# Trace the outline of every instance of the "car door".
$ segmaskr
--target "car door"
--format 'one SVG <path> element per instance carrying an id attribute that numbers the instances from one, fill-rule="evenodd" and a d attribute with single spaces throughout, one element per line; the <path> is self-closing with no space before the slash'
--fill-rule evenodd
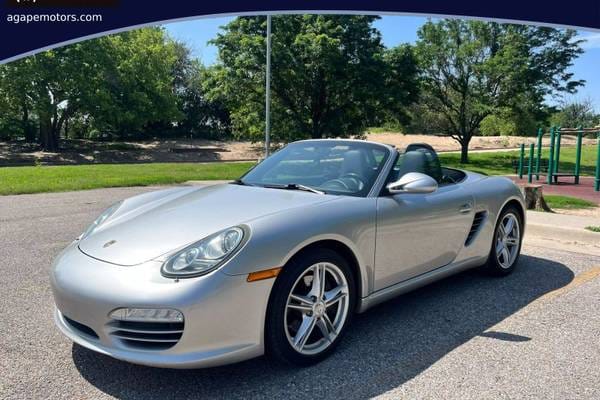
<path id="1" fill-rule="evenodd" d="M 458 184 L 441 185 L 435 192 L 426 194 L 406 193 L 380 196 L 377 201 L 377 222 L 374 289 L 378 290 L 411 278 L 451 263 L 456 257 L 463 245 L 473 219 L 474 199 Z"/>

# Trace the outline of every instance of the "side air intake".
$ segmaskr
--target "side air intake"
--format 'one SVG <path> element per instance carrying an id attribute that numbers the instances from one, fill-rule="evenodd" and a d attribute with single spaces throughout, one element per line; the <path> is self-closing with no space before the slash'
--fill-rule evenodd
<path id="1" fill-rule="evenodd" d="M 474 219 L 468 235 L 465 242 L 465 246 L 466 246 L 470 245 L 476 236 L 479 231 L 485 220 L 487 215 L 487 211 L 480 211 L 476 213 L 475 214 Z"/>

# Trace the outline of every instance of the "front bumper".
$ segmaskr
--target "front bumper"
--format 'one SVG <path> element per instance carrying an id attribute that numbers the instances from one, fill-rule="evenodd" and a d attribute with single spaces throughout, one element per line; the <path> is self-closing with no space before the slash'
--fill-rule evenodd
<path id="1" fill-rule="evenodd" d="M 240 361 L 261 355 L 264 351 L 264 322 L 269 295 L 274 280 L 266 280 L 248 283 L 245 275 L 229 275 L 216 271 L 202 277 L 176 280 L 163 277 L 160 273 L 160 263 L 152 262 L 130 267 L 120 266 L 97 260 L 82 253 L 74 242 L 56 259 L 51 276 L 51 283 L 56 304 L 55 321 L 60 330 L 73 341 L 87 348 L 112 357 L 134 363 L 158 367 L 181 368 L 211 367 Z M 151 308 L 171 308 L 181 311 L 184 316 L 184 329 L 178 342 L 171 347 L 164 349 L 146 349 L 132 346 L 114 335 L 113 320 L 108 316 L 112 311 L 122 307 Z M 68 321 L 74 321 L 92 330 L 95 336 L 79 328 Z"/>

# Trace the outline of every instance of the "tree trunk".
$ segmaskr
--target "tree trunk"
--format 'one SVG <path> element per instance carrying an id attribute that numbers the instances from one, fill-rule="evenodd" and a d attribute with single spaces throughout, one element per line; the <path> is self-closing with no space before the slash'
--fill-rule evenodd
<path id="1" fill-rule="evenodd" d="M 64 131 L 64 138 L 67 139 L 69 138 L 69 120 L 70 119 L 66 118 L 64 124 L 63 133 Z"/>
<path id="2" fill-rule="evenodd" d="M 72 109 L 66 109 L 59 115 L 58 109 L 56 103 L 49 103 L 38 111 L 40 131 L 40 142 L 44 151 L 53 152 L 59 152 L 59 145 L 60 135 L 64 124 L 71 114 Z"/>
<path id="3" fill-rule="evenodd" d="M 22 128 L 25 138 L 26 142 L 31 143 L 35 142 L 35 132 L 32 128 L 29 122 L 29 111 L 26 104 L 24 102 L 22 105 L 22 118 L 21 120 Z"/>
<path id="4" fill-rule="evenodd" d="M 61 131 L 63 131 L 63 127 L 65 127 L 64 134 L 65 139 L 67 136 L 67 132 L 66 130 L 68 123 L 69 116 L 71 115 L 71 110 L 68 108 L 64 110 L 63 111 L 60 117 L 58 117 L 55 113 L 55 118 L 58 118 L 58 122 L 54 125 L 53 131 L 55 132 L 55 136 L 57 140 L 57 144 L 60 137 Z"/>
<path id="5" fill-rule="evenodd" d="M 524 195 L 525 199 L 526 208 L 533 210 L 541 210 L 549 212 L 552 212 L 551 208 L 547 204 L 544 199 L 543 194 L 542 185 L 535 185 L 527 184 L 520 187 Z"/>
<path id="6" fill-rule="evenodd" d="M 54 125 L 51 118 L 49 114 L 44 113 L 40 113 L 39 117 L 40 137 L 40 142 L 43 150 L 49 152 L 58 152 L 58 138 L 56 133 L 54 129 Z"/>
<path id="7" fill-rule="evenodd" d="M 461 163 L 464 164 L 468 164 L 468 152 L 469 142 L 467 141 L 463 141 L 459 144 L 461 144 Z"/>
<path id="8" fill-rule="evenodd" d="M 473 132 L 467 129 L 463 126 L 459 128 L 460 130 L 460 134 L 457 139 L 461 146 L 461 164 L 468 164 L 469 162 L 468 155 L 469 145 L 472 138 Z"/>

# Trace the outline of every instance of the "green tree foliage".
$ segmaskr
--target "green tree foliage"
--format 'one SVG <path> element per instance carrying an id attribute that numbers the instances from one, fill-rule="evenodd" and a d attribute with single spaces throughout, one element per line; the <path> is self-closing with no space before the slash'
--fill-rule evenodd
<path id="1" fill-rule="evenodd" d="M 374 16 L 282 15 L 273 18 L 272 93 L 273 140 L 290 141 L 295 139 L 361 135 L 368 126 L 392 125 L 417 133 L 440 133 L 451 136 L 461 143 L 463 163 L 467 161 L 469 141 L 474 134 L 534 134 L 536 126 L 548 119 L 549 109 L 542 104 L 548 96 L 575 92 L 583 82 L 574 79 L 567 69 L 582 51 L 573 31 L 473 21 L 447 20 L 426 23 L 420 30 L 416 46 L 402 45 L 388 50 L 383 46 L 380 34 L 373 26 Z M 39 142 L 45 150 L 58 151 L 60 137 L 91 138 L 110 132 L 110 137 L 131 139 L 172 136 L 224 138 L 233 130 L 237 137 L 261 140 L 264 132 L 265 98 L 265 59 L 266 19 L 262 17 L 239 17 L 230 22 L 213 41 L 219 51 L 219 62 L 207 68 L 192 57 L 188 47 L 169 38 L 162 28 L 146 28 L 90 40 L 48 51 L 0 66 L 0 138 L 23 138 L 29 142 Z M 561 112 L 553 116 L 553 122 L 562 126 L 593 125 L 600 122 L 587 104 L 566 104 Z"/>
<path id="2" fill-rule="evenodd" d="M 209 100 L 204 92 L 203 83 L 207 76 L 206 68 L 197 60 L 191 57 L 189 48 L 181 43 L 176 42 L 175 47 L 177 58 L 172 70 L 175 90 L 178 101 L 178 107 L 184 115 L 175 128 L 176 132 L 183 132 L 194 137 L 202 137 L 220 139 L 229 135 L 230 127 L 229 113 L 222 102 Z"/>
<path id="3" fill-rule="evenodd" d="M 9 64 L 0 66 L 0 137 L 8 138 L 20 134 L 24 136 L 31 141 L 35 138 L 35 121 L 32 121 L 31 115 L 32 109 L 32 99 L 25 89 L 28 87 L 29 81 L 26 73 L 31 72 L 26 69 L 20 70 Z"/>
<path id="4" fill-rule="evenodd" d="M 94 55 L 87 47 L 87 43 L 83 43 L 40 54 L 2 66 L 0 70 L 1 90 L 8 100 L 9 109 L 17 109 L 21 119 L 22 131 L 27 138 L 31 139 L 30 119 L 34 113 L 39 129 L 39 138 L 44 149 L 54 151 L 58 150 L 58 133 L 67 119 L 87 100 L 91 94 L 90 90 L 97 78 L 94 60 Z M 68 62 L 72 59 L 77 59 L 78 63 Z"/>
<path id="5" fill-rule="evenodd" d="M 517 130 L 516 124 L 510 119 L 502 116 L 498 114 L 490 114 L 483 119 L 480 124 L 480 131 L 481 135 L 486 136 L 495 136 L 499 135 L 506 136 L 511 136 L 516 134 Z"/>
<path id="6" fill-rule="evenodd" d="M 391 116 L 400 120 L 406 120 L 405 106 L 416 99 L 418 88 L 414 58 L 408 45 L 386 51 L 382 45 L 380 33 L 371 26 L 375 16 L 285 15 L 272 18 L 272 115 L 273 135 L 276 140 L 290 140 L 309 137 L 315 138 L 356 135 L 364 133 L 365 128 Z M 213 99 L 221 99 L 230 109 L 234 132 L 239 136 L 259 139 L 264 133 L 264 103 L 266 18 L 262 17 L 240 17 L 229 23 L 212 43 L 218 47 L 220 63 L 209 70 L 209 78 L 206 85 Z"/>
<path id="7" fill-rule="evenodd" d="M 587 127 L 592 127 L 600 125 L 600 114 L 595 113 L 593 102 L 591 99 L 584 99 L 582 100 L 576 100 L 564 103 L 561 107 L 561 110 L 553 115 L 551 119 L 552 125 L 555 125 L 568 128 Z"/>
<path id="8" fill-rule="evenodd" d="M 179 60 L 178 45 L 167 37 L 162 28 L 145 28 L 137 30 L 90 40 L 44 52 L 0 66 L 0 127 L 9 126 L 15 134 L 23 135 L 29 142 L 38 138 L 42 148 L 48 151 L 58 151 L 60 134 L 66 134 L 69 121 L 79 130 L 90 132 L 108 132 L 118 137 L 140 137 L 140 133 L 151 131 L 155 126 L 171 127 L 184 117 L 184 113 L 179 107 L 174 71 Z"/>
<path id="9" fill-rule="evenodd" d="M 386 50 L 384 54 L 384 59 L 386 66 L 386 70 L 383 76 L 384 80 L 385 89 L 380 92 L 383 97 L 380 98 L 383 116 L 378 116 L 381 122 L 396 126 L 405 126 L 409 124 L 411 120 L 411 115 L 408 108 L 417 101 L 419 95 L 420 83 L 418 80 L 418 70 L 413 47 L 407 44 L 403 44 Z"/>
<path id="10" fill-rule="evenodd" d="M 538 126 L 544 125 L 548 117 L 547 112 L 545 107 L 535 110 L 528 109 L 524 103 L 520 107 L 516 108 L 510 107 L 505 107 L 501 108 L 494 113 L 487 116 L 480 122 L 479 133 L 484 136 L 493 136 L 497 135 L 508 136 L 536 136 Z"/>
<path id="11" fill-rule="evenodd" d="M 92 117 L 94 126 L 99 130 L 111 132 L 120 137 L 134 137 L 155 125 L 171 124 L 183 117 L 177 107 L 177 100 L 174 88 L 174 78 L 172 72 L 177 58 L 176 45 L 166 38 L 164 31 L 160 28 L 144 28 L 102 38 L 96 45 L 104 47 L 99 72 L 102 76 L 102 82 L 95 86 L 95 100 L 90 104 L 86 104 L 86 110 Z"/>
<path id="12" fill-rule="evenodd" d="M 19 97 L 17 93 L 10 93 L 6 90 L 0 90 L 0 140 L 5 140 L 17 135 L 30 131 L 29 108 L 29 104 L 23 105 L 22 102 L 28 99 L 24 96 L 21 97 L 21 102 L 14 100 L 19 100 Z M 0 76 L 0 89 L 3 82 L 9 77 L 5 74 Z"/>
<path id="13" fill-rule="evenodd" d="M 488 116 L 510 108 L 517 115 L 519 109 L 522 113 L 524 99 L 527 109 L 532 106 L 540 108 L 545 96 L 551 93 L 573 93 L 584 82 L 573 80 L 568 68 L 581 52 L 580 41 L 574 39 L 575 31 L 476 21 L 452 20 L 442 20 L 438 22 L 429 22 L 420 28 L 416 48 L 423 85 L 422 106 L 421 111 L 435 115 L 421 118 L 437 123 L 436 131 L 452 137 L 461 144 L 461 162 L 468 163 L 468 148 L 471 138 L 479 131 L 481 122 Z"/>

